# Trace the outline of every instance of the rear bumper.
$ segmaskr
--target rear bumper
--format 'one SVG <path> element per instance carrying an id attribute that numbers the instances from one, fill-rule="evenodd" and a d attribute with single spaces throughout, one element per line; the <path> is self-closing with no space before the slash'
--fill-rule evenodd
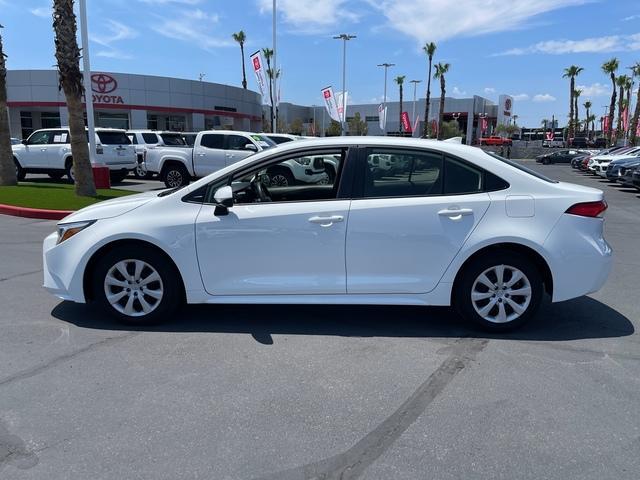
<path id="1" fill-rule="evenodd" d="M 604 220 L 599 218 L 586 218 L 564 213 L 543 245 L 550 256 L 549 260 L 553 277 L 553 302 L 566 300 L 598 291 L 606 282 L 612 266 L 612 249 L 603 237 L 603 226 Z"/>

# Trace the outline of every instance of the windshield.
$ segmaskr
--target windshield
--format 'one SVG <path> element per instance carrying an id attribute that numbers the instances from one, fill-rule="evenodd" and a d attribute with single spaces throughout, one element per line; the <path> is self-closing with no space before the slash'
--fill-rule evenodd
<path id="1" fill-rule="evenodd" d="M 277 145 L 273 140 L 264 135 L 254 134 L 252 134 L 251 137 L 262 149 L 266 149 L 274 147 Z"/>
<path id="2" fill-rule="evenodd" d="M 502 157 L 490 151 L 485 151 L 484 153 L 505 163 L 517 169 L 542 180 L 551 183 L 558 183 L 558 181 L 552 179 L 518 163 L 508 159 Z"/>

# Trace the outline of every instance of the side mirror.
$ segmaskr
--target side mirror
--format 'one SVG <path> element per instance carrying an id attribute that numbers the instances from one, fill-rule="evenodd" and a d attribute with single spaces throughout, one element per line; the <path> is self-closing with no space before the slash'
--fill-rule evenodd
<path id="1" fill-rule="evenodd" d="M 27 145 L 28 144 L 26 139 L 22 139 L 24 140 L 21 140 L 21 142 L 23 145 Z"/>
<path id="2" fill-rule="evenodd" d="M 245 145 L 244 149 L 247 150 L 255 152 L 259 151 L 258 150 L 257 146 L 251 143 L 249 143 Z"/>
<path id="3" fill-rule="evenodd" d="M 231 186 L 225 186 L 218 189 L 214 194 L 214 200 L 216 204 L 224 207 L 229 208 L 233 206 L 233 191 Z"/>

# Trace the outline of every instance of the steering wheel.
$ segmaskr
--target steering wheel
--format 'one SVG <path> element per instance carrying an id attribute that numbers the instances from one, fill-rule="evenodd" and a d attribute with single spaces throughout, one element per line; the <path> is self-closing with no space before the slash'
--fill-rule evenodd
<path id="1" fill-rule="evenodd" d="M 256 175 L 255 179 L 252 182 L 252 188 L 259 202 L 271 202 L 272 200 L 266 186 L 262 182 L 260 179 L 260 175 Z"/>

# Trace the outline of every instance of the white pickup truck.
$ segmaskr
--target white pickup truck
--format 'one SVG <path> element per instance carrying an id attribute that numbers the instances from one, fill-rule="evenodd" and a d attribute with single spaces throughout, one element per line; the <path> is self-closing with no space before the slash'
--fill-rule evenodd
<path id="1" fill-rule="evenodd" d="M 192 147 L 176 147 L 164 148 L 160 147 L 146 150 L 145 163 L 148 172 L 157 173 L 168 188 L 178 187 L 189 183 L 192 178 L 202 177 L 243 159 L 257 152 L 275 146 L 274 142 L 259 134 L 245 132 L 221 130 L 198 132 Z"/>
<path id="2" fill-rule="evenodd" d="M 73 182 L 72 157 L 68 127 L 36 130 L 23 142 L 12 146 L 14 162 L 18 179 L 23 180 L 28 173 L 45 173 L 54 179 L 59 179 L 66 175 Z M 96 128 L 96 157 L 100 163 L 109 167 L 113 182 L 121 181 L 137 164 L 135 150 L 124 130 L 103 128 Z"/>

